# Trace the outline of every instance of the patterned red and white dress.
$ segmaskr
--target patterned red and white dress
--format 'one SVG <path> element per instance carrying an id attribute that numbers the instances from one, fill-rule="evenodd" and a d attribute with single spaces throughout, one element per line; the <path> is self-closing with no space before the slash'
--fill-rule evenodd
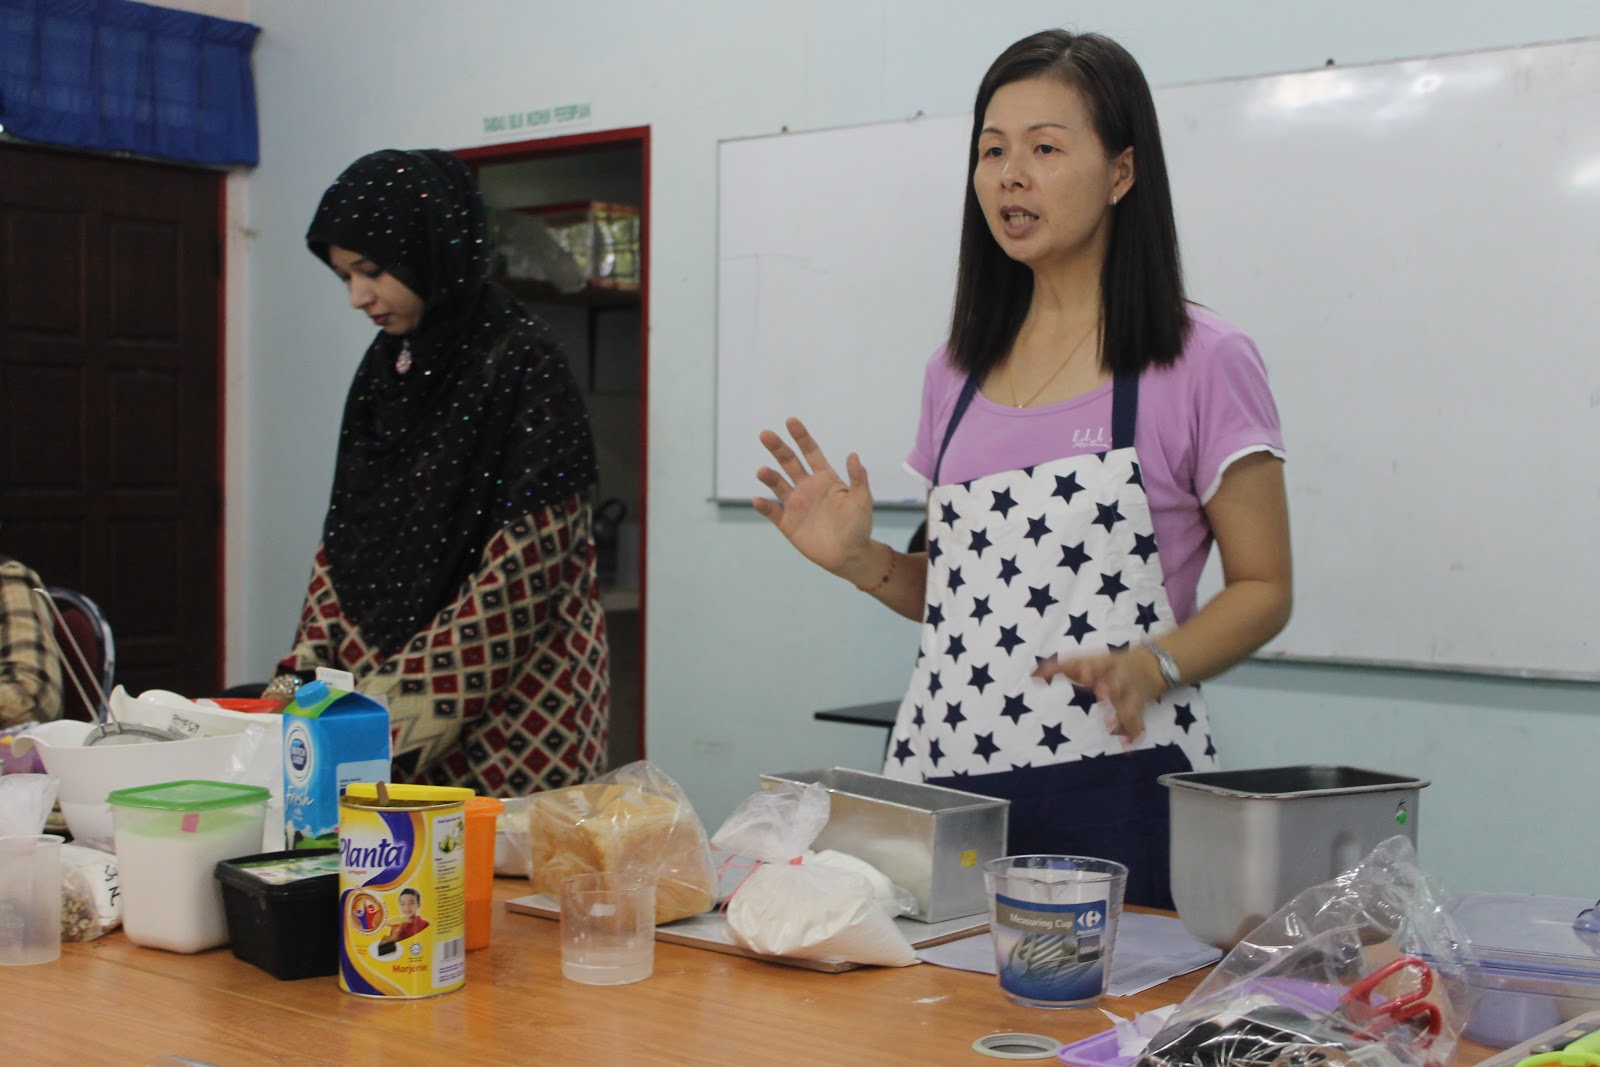
<path id="1" fill-rule="evenodd" d="M 366 642 L 341 607 L 325 551 L 319 546 L 293 650 L 279 665 L 280 671 L 301 671 L 325 665 L 354 673 L 359 691 L 385 701 L 390 709 L 394 780 L 474 788 L 480 795 L 518 796 L 588 780 L 605 771 L 609 686 L 608 654 L 587 504 L 572 496 L 497 530 L 483 551 L 477 569 L 455 598 L 398 652 L 387 658 Z"/>

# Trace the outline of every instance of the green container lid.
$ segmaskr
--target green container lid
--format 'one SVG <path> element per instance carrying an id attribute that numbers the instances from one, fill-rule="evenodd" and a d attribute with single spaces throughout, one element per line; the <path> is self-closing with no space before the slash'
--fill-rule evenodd
<path id="1" fill-rule="evenodd" d="M 219 809 L 255 803 L 266 803 L 270 798 L 270 791 L 266 787 L 202 780 L 184 780 L 112 791 L 107 798 L 109 804 L 158 811 L 189 812 Z"/>

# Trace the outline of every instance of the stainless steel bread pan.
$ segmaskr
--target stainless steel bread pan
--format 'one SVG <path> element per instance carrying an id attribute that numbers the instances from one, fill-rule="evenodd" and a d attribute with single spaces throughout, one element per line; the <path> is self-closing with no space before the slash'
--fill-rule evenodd
<path id="1" fill-rule="evenodd" d="M 1185 925 L 1197 938 L 1227 950 L 1301 891 L 1352 868 L 1381 841 L 1401 833 L 1416 843 L 1419 791 L 1431 783 L 1409 776 L 1331 765 L 1300 765 L 1235 771 L 1182 772 L 1162 776 L 1159 781 L 1169 788 L 1171 819 L 1171 876 L 1173 900 Z"/>
<path id="2" fill-rule="evenodd" d="M 928 923 L 987 912 L 987 894 L 983 877 L 983 863 L 1004 854 L 1009 802 L 958 790 L 893 779 L 881 775 L 841 768 L 830 768 L 762 774 L 763 789 L 778 783 L 821 784 L 831 793 L 831 816 L 812 848 L 836 850 L 867 861 L 917 898 L 915 917 Z"/>

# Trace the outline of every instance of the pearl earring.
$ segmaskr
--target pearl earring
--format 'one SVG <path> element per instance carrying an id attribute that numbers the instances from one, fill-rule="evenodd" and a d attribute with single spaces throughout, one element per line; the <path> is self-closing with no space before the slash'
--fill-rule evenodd
<path id="1" fill-rule="evenodd" d="M 1114 193 L 1111 197 L 1110 202 L 1111 206 L 1115 206 L 1118 202 L 1118 198 Z"/>

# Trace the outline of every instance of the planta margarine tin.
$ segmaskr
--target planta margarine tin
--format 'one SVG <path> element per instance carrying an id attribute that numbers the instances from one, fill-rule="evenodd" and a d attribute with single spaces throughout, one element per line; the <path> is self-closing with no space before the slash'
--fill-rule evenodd
<path id="1" fill-rule="evenodd" d="M 465 801 L 475 796 L 471 789 L 353 782 L 340 800 L 340 985 L 345 991 L 369 997 L 422 998 L 458 990 L 465 982 Z"/>

